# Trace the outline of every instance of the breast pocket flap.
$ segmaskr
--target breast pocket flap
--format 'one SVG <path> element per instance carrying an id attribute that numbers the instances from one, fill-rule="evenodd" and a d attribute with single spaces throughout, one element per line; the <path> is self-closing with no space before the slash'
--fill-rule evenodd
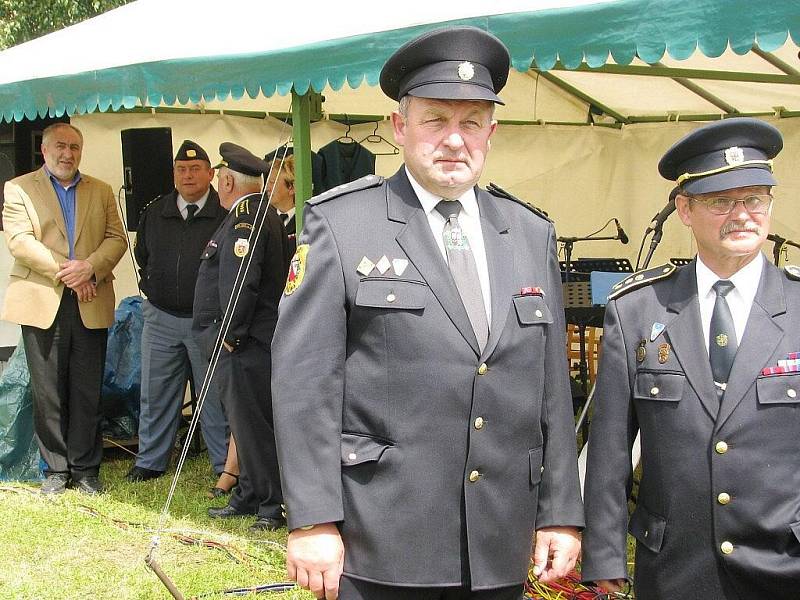
<path id="1" fill-rule="evenodd" d="M 781 404 L 788 403 L 793 404 L 800 403 L 800 373 L 788 373 L 783 374 L 758 377 L 756 380 L 756 388 L 758 404 Z"/>
<path id="2" fill-rule="evenodd" d="M 660 551 L 663 541 L 666 525 L 666 519 L 649 511 L 643 505 L 637 505 L 629 521 L 628 532 L 644 546 L 650 550 L 656 553 Z"/>
<path id="3" fill-rule="evenodd" d="M 676 372 L 642 371 L 638 371 L 635 377 L 634 390 L 634 397 L 638 399 L 658 401 L 678 402 L 682 397 L 686 382 L 685 374 Z"/>
<path id="4" fill-rule="evenodd" d="M 524 325 L 543 324 L 548 324 L 553 323 L 553 317 L 543 297 L 535 295 L 516 295 L 512 298 L 519 322 Z"/>
<path id="5" fill-rule="evenodd" d="M 386 450 L 392 446 L 387 441 L 360 434 L 342 433 L 341 454 L 342 466 L 351 466 L 378 461 Z"/>
<path id="6" fill-rule="evenodd" d="M 428 287 L 425 283 L 418 281 L 389 278 L 367 278 L 361 280 L 357 289 L 355 302 L 357 306 L 390 309 L 419 310 L 424 309 L 428 295 Z"/>

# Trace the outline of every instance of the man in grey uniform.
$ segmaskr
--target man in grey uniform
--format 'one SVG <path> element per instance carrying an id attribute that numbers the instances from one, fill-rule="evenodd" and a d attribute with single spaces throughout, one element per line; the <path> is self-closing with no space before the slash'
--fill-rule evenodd
<path id="1" fill-rule="evenodd" d="M 800 342 L 800 272 L 795 266 L 780 270 L 766 261 L 760 250 L 769 232 L 773 184 L 772 159 L 782 149 L 782 137 L 774 127 L 756 119 L 725 119 L 698 129 L 675 144 L 660 161 L 659 173 L 680 185 L 676 201 L 678 216 L 692 230 L 699 253 L 694 261 L 680 270 L 661 266 L 624 281 L 606 307 L 603 350 L 595 396 L 597 404 L 589 438 L 583 578 L 599 581 L 606 590 L 618 590 L 626 579 L 626 529 L 636 538 L 635 589 L 637 599 L 796 599 L 800 594 L 800 404 L 800 376 L 797 371 Z M 631 478 L 630 448 L 637 431 L 641 433 L 643 474 L 634 511 L 629 520 L 627 504 Z"/>
<path id="2" fill-rule="evenodd" d="M 492 111 L 508 75 L 509 53 L 498 39 L 473 27 L 431 31 L 401 47 L 387 62 L 381 74 L 382 89 L 401 106 L 392 116 L 396 139 L 404 148 L 406 165 L 388 180 L 373 175 L 317 196 L 306 205 L 304 231 L 291 265 L 273 344 L 273 409 L 289 529 L 287 564 L 289 576 L 321 598 L 364 599 L 521 599 L 536 530 L 535 571 L 548 581 L 570 570 L 579 550 L 579 528 L 583 525 L 565 354 L 565 328 L 553 225 L 521 203 L 491 195 L 476 186 L 496 123 Z"/>

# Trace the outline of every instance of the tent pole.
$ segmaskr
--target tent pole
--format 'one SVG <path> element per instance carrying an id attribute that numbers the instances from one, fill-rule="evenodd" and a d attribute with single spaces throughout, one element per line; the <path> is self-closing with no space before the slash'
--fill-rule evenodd
<path id="1" fill-rule="evenodd" d="M 311 153 L 310 132 L 310 89 L 305 95 L 300 95 L 292 88 L 292 117 L 293 143 L 295 162 L 295 184 L 296 232 L 298 237 L 303 225 L 303 212 L 305 201 L 309 199 L 312 195 Z"/>

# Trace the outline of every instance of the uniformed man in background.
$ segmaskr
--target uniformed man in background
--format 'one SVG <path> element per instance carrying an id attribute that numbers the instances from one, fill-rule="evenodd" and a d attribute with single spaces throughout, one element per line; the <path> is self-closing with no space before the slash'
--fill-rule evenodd
<path id="1" fill-rule="evenodd" d="M 680 187 L 675 203 L 680 220 L 691 229 L 699 251 L 695 260 L 680 270 L 664 265 L 623 281 L 606 306 L 602 356 L 595 395 L 596 405 L 589 440 L 584 547 L 582 575 L 612 591 L 620 589 L 627 577 L 626 530 L 636 538 L 635 593 L 638 600 L 676 598 L 702 600 L 796 599 L 800 593 L 800 405 L 800 353 L 800 274 L 795 266 L 780 270 L 766 261 L 760 250 L 769 232 L 773 187 L 772 160 L 782 148 L 781 134 L 768 123 L 736 117 L 701 127 L 674 144 L 660 161 L 659 172 Z M 633 515 L 628 516 L 628 498 L 632 474 L 630 449 L 638 430 L 641 434 L 643 474 Z"/>
<path id="2" fill-rule="evenodd" d="M 396 51 L 380 74 L 383 91 L 401 104 L 392 117 L 396 140 L 404 147 L 406 164 L 390 179 L 369 176 L 316 197 L 306 204 L 304 229 L 289 272 L 273 346 L 273 387 L 275 424 L 290 534 L 287 557 L 288 575 L 320 598 L 393 600 L 397 599 L 521 599 L 536 530 L 535 571 L 546 581 L 565 574 L 576 561 L 583 518 L 577 476 L 575 439 L 565 356 L 565 328 L 554 227 L 523 204 L 491 195 L 476 186 L 496 124 L 492 111 L 509 72 L 509 53 L 498 39 L 474 27 L 430 31 Z"/>
<path id="3" fill-rule="evenodd" d="M 147 296 L 142 305 L 144 320 L 141 344 L 142 373 L 139 426 L 138 431 L 139 445 L 135 463 L 126 476 L 132 483 L 160 477 L 168 467 L 180 420 L 187 377 L 193 377 L 195 389 L 199 394 L 209 362 L 191 332 L 193 299 L 201 255 L 210 238 L 228 213 L 219 205 L 219 197 L 211 184 L 214 174 L 208 155 L 202 147 L 190 140 L 185 140 L 175 155 L 173 171 L 175 189 L 151 202 L 141 214 L 134 254 L 139 266 L 141 291 Z M 200 423 L 212 467 L 218 476 L 223 472 L 227 450 L 227 421 L 214 385 L 206 396 L 200 415 Z"/>
<path id="4" fill-rule="evenodd" d="M 222 345 L 215 368 L 219 389 L 236 443 L 240 470 L 239 482 L 226 506 L 208 510 L 211 518 L 225 518 L 249 515 L 258 516 L 251 530 L 273 530 L 285 525 L 281 504 L 282 498 L 275 447 L 270 389 L 270 347 L 277 318 L 277 307 L 286 278 L 287 240 L 283 225 L 274 207 L 268 205 L 267 196 L 262 197 L 263 177 L 267 171 L 266 163 L 241 147 L 229 142 L 220 145 L 221 162 L 217 166 L 220 204 L 230 212 L 203 252 L 195 295 L 194 327 L 202 346 L 211 357 L 218 342 Z"/>

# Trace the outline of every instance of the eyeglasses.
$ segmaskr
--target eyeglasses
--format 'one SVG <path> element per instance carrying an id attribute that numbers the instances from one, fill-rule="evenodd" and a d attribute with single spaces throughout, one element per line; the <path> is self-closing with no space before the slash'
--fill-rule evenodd
<path id="1" fill-rule="evenodd" d="M 755 194 L 742 198 L 733 198 L 721 196 L 701 199 L 696 197 L 690 197 L 691 200 L 704 205 L 709 212 L 718 215 L 729 215 L 740 201 L 749 213 L 754 214 L 766 214 L 769 210 L 774 197 L 770 194 Z"/>

